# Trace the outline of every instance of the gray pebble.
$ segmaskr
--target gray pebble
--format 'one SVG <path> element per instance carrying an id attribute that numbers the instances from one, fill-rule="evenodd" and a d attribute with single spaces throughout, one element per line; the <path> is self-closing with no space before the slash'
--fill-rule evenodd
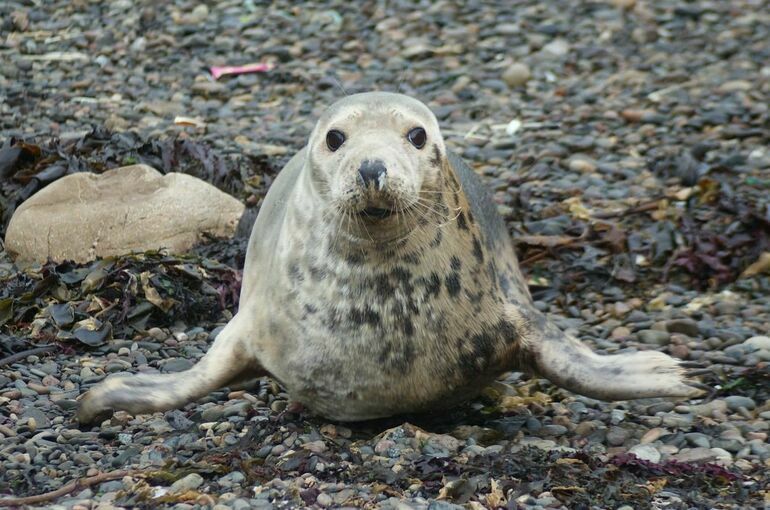
<path id="1" fill-rule="evenodd" d="M 233 501 L 230 505 L 233 510 L 247 510 L 251 508 L 251 503 L 247 500 L 242 498 L 238 498 Z"/>
<path id="2" fill-rule="evenodd" d="M 544 435 L 549 436 L 559 436 L 564 435 L 567 431 L 566 426 L 550 424 L 552 425 L 547 425 L 542 428 L 540 432 Z"/>
<path id="3" fill-rule="evenodd" d="M 693 414 L 667 414 L 662 417 L 662 425 L 667 427 L 680 428 L 685 428 L 690 426 L 693 421 Z"/>
<path id="4" fill-rule="evenodd" d="M 666 331 L 662 331 L 647 329 L 649 330 L 641 330 L 637 332 L 637 336 L 642 343 L 654 345 L 668 345 L 670 341 L 670 333 Z"/>
<path id="5" fill-rule="evenodd" d="M 174 482 L 171 486 L 169 490 L 173 493 L 181 493 L 190 490 L 194 490 L 201 486 L 204 481 L 200 474 L 192 473 Z"/>
<path id="6" fill-rule="evenodd" d="M 183 358 L 173 358 L 168 361 L 161 366 L 161 371 L 165 373 L 172 373 L 179 372 L 187 370 L 193 366 L 193 362 L 191 360 Z"/>
<path id="7" fill-rule="evenodd" d="M 709 437 L 701 433 L 696 433 L 694 432 L 685 434 L 684 436 L 689 443 L 694 446 L 706 448 L 710 448 L 710 442 Z"/>
<path id="8" fill-rule="evenodd" d="M 747 409 L 752 410 L 756 408 L 756 402 L 752 398 L 743 396 L 735 395 L 725 397 L 724 399 L 730 411 L 736 411 L 742 407 Z"/>
<path id="9" fill-rule="evenodd" d="M 629 436 L 629 432 L 627 429 L 620 427 L 611 427 L 607 433 L 607 442 L 612 446 L 619 446 L 623 445 L 626 440 Z"/>
<path id="10" fill-rule="evenodd" d="M 427 508 L 430 510 L 465 510 L 462 506 L 451 503 L 444 501 L 435 500 L 431 501 Z"/>
<path id="11" fill-rule="evenodd" d="M 672 320 L 666 321 L 665 325 L 666 329 L 669 333 L 678 333 L 686 335 L 690 337 L 697 337 L 699 334 L 699 328 L 697 323 L 691 319 L 674 319 Z"/>
<path id="12" fill-rule="evenodd" d="M 625 418 L 626 412 L 621 409 L 613 409 L 610 414 L 610 422 L 614 425 L 621 423 Z"/>
<path id="13" fill-rule="evenodd" d="M 332 497 L 325 493 L 320 493 L 322 494 L 319 494 L 316 500 L 317 504 L 323 507 L 328 507 L 332 505 L 333 501 Z"/>
<path id="14" fill-rule="evenodd" d="M 21 422 L 28 421 L 31 417 L 34 421 L 37 429 L 43 429 L 51 427 L 51 422 L 46 413 L 36 408 L 32 407 L 27 409 L 22 413 Z"/>
<path id="15" fill-rule="evenodd" d="M 224 476 L 219 479 L 219 483 L 222 484 L 224 483 L 230 485 L 238 484 L 245 480 L 245 476 L 242 472 L 238 471 L 234 471 Z"/>
<path id="16" fill-rule="evenodd" d="M 214 406 L 208 407 L 201 412 L 201 419 L 205 422 L 214 422 L 220 420 L 224 414 L 224 406 L 220 405 L 212 405 Z"/>
<path id="17" fill-rule="evenodd" d="M 675 459 L 681 462 L 707 462 L 716 459 L 717 455 L 709 448 L 695 447 L 697 448 L 685 449 L 681 450 L 678 454 L 674 455 Z"/>

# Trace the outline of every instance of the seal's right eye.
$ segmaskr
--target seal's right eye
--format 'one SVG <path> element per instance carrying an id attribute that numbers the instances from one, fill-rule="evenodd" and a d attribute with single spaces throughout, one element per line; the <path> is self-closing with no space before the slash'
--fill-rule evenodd
<path id="1" fill-rule="evenodd" d="M 337 150 L 342 146 L 345 141 L 345 135 L 341 131 L 332 129 L 328 132 L 326 136 L 326 143 L 328 148 L 333 152 Z"/>
<path id="2" fill-rule="evenodd" d="M 416 127 L 407 132 L 407 138 L 412 145 L 418 149 L 422 149 L 425 145 L 427 137 L 427 135 L 424 129 L 420 127 Z"/>

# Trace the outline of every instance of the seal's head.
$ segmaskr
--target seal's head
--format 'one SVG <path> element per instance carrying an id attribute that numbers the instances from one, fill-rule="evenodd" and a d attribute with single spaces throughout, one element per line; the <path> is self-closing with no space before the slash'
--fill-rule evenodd
<path id="1" fill-rule="evenodd" d="M 311 167 L 314 187 L 331 208 L 331 213 L 343 218 L 356 218 L 353 224 L 364 223 L 368 230 L 409 219 L 409 211 L 419 207 L 429 192 L 437 188 L 445 149 L 436 118 L 426 105 L 410 97 L 393 93 L 373 92 L 348 96 L 332 105 L 319 119 L 310 137 L 307 164 Z"/>

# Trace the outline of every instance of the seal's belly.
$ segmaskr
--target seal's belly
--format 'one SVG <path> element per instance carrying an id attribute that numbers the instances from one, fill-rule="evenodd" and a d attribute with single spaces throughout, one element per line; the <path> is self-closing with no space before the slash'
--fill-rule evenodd
<path id="1" fill-rule="evenodd" d="M 360 420 L 453 406 L 475 395 L 499 374 L 497 358 L 507 333 L 499 323 L 501 299 L 491 287 L 482 291 L 476 286 L 455 292 L 451 278 L 449 290 L 439 274 L 418 275 L 395 272 L 387 276 L 376 275 L 354 285 L 316 287 L 332 294 L 323 298 L 295 292 L 283 302 L 292 304 L 279 315 L 288 319 L 273 325 L 271 337 L 281 337 L 282 353 L 270 363 L 269 371 L 286 386 L 293 398 L 321 415 L 340 420 Z"/>
<path id="2" fill-rule="evenodd" d="M 292 397 L 325 416 L 342 420 L 360 420 L 454 405 L 474 395 L 501 372 L 508 342 L 516 341 L 515 334 L 502 320 L 507 299 L 496 265 L 479 230 L 475 226 L 469 211 L 453 221 L 434 225 L 429 222 L 401 240 L 384 243 L 346 244 L 345 238 L 334 237 L 326 225 L 302 226 L 303 238 L 287 234 L 279 240 L 272 266 L 275 276 L 261 280 L 267 287 L 256 290 L 254 295 L 274 297 L 253 306 L 262 319 L 253 322 L 266 326 L 262 348 L 256 356 L 268 371 L 286 386 Z"/>
<path id="3" fill-rule="evenodd" d="M 413 337 L 414 344 L 405 343 L 402 336 L 359 337 L 355 339 L 336 337 L 339 343 L 347 346 L 346 350 L 330 349 L 313 339 L 305 337 L 302 348 L 295 351 L 293 358 L 279 378 L 287 387 L 292 397 L 319 414 L 338 420 L 361 420 L 454 406 L 476 395 L 495 375 L 481 372 L 470 382 L 459 362 L 454 356 L 443 356 L 435 341 L 444 335 L 437 333 L 435 337 Z"/>

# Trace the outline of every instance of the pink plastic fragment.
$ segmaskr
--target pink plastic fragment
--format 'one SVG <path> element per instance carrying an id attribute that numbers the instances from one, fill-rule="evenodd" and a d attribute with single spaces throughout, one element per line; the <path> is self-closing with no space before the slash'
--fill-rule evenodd
<path id="1" fill-rule="evenodd" d="M 212 66 L 210 69 L 211 74 L 215 80 L 225 75 L 235 75 L 258 72 L 268 72 L 274 68 L 274 64 L 270 63 L 257 63 L 240 66 Z"/>

